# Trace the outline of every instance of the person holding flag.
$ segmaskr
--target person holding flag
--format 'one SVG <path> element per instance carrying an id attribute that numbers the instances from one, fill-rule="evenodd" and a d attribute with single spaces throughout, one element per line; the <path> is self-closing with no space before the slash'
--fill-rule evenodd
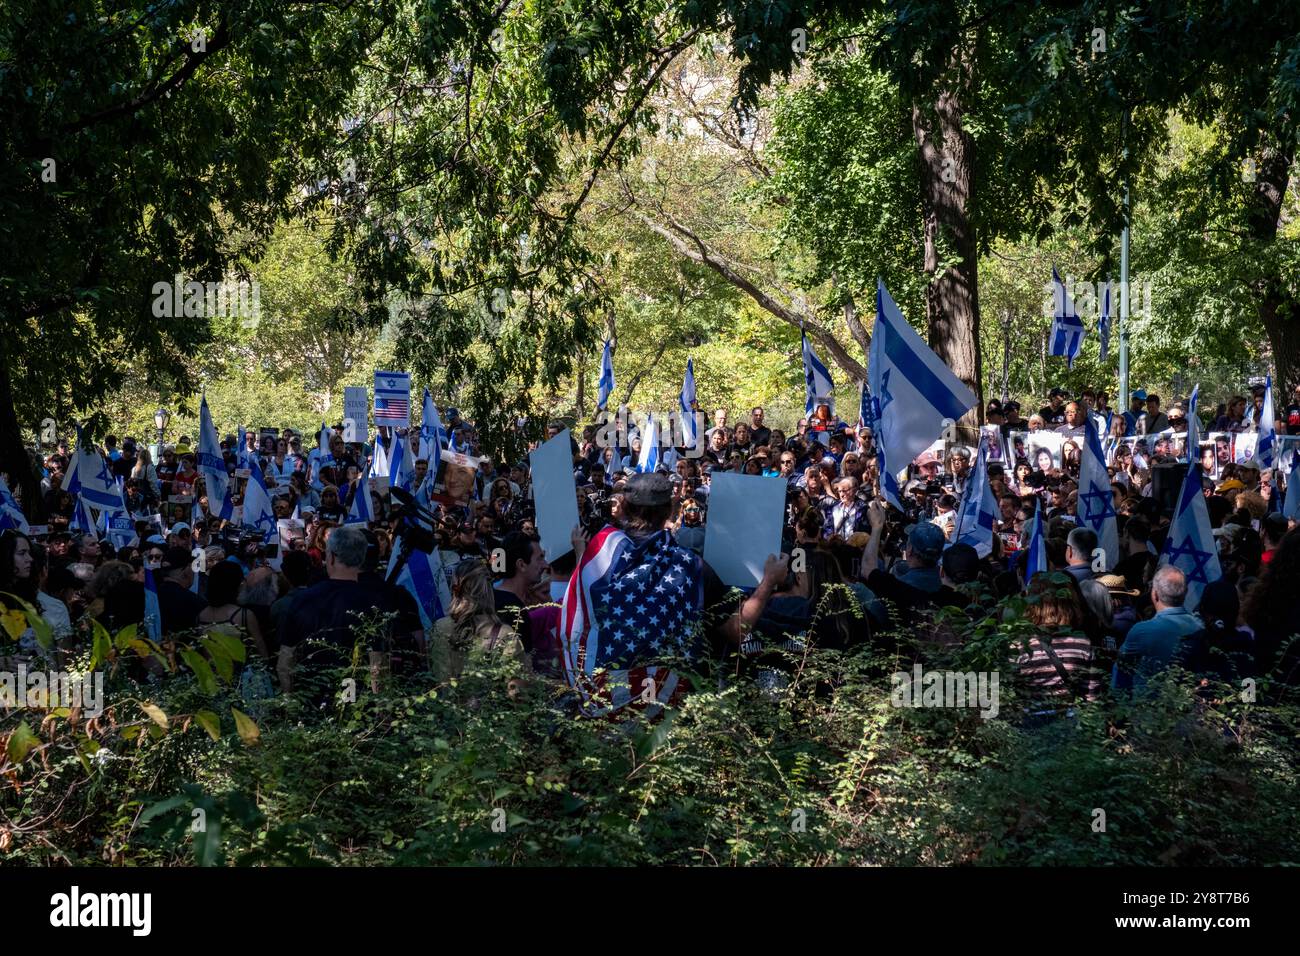
<path id="1" fill-rule="evenodd" d="M 1108 571 L 1114 568 L 1119 558 L 1117 515 L 1114 505 L 1114 495 L 1095 422 L 1089 416 L 1085 416 L 1084 423 L 1086 433 L 1080 461 L 1077 507 L 1078 526 L 1089 528 L 1096 534 L 1098 546 L 1102 551 L 1103 569 Z"/>
<path id="2" fill-rule="evenodd" d="M 696 415 L 697 400 L 693 370 L 693 360 L 689 358 L 679 399 L 679 413 L 683 439 L 682 446 L 688 450 L 695 450 L 699 439 L 699 430 Z"/>
<path id="3" fill-rule="evenodd" d="M 957 513 L 950 545 L 965 544 L 973 546 L 980 558 L 986 558 L 993 550 L 994 526 L 1000 515 L 1000 510 L 991 484 L 988 478 L 987 457 L 987 440 L 982 435 L 979 445 L 975 468 L 971 477 L 966 484 Z"/>
<path id="4" fill-rule="evenodd" d="M 833 384 L 828 370 L 814 352 L 805 330 L 801 327 L 802 355 L 806 386 L 805 415 L 811 417 L 818 405 L 829 403 L 833 390 Z"/>

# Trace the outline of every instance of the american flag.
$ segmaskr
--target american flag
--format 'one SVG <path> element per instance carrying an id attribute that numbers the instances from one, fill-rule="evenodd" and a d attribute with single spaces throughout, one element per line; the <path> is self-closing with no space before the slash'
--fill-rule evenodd
<path id="1" fill-rule="evenodd" d="M 668 668 L 650 663 L 658 658 L 689 657 L 703 602 L 702 559 L 694 552 L 673 546 L 669 533 L 663 530 L 637 542 L 614 527 L 606 527 L 590 541 L 570 580 L 562 604 L 560 627 L 565 678 L 578 694 L 583 712 L 588 716 L 609 716 L 629 706 L 640 707 L 653 716 L 687 689 L 685 678 Z"/>
<path id="2" fill-rule="evenodd" d="M 410 422 L 410 374 L 403 372 L 376 372 L 374 386 L 375 391 L 374 406 L 374 414 L 376 426 L 387 425 L 398 427 L 408 427 Z"/>

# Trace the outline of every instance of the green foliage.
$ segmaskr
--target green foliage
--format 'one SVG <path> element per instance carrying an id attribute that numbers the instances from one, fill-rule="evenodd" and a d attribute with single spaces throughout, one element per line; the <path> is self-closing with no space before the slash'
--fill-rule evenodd
<path id="1" fill-rule="evenodd" d="M 618 724 L 575 717 L 559 688 L 538 680 L 508 692 L 518 673 L 508 664 L 474 664 L 457 680 L 434 687 L 414 679 L 323 711 L 293 696 L 266 702 L 255 747 L 230 732 L 245 705 L 229 689 L 210 696 L 185 672 L 149 692 L 157 712 L 140 715 L 126 702 L 138 692 L 123 670 L 112 679 L 113 709 L 87 730 L 53 714 L 42 727 L 42 757 L 10 755 L 0 806 L 11 839 L 6 862 L 141 865 L 473 864 L 716 865 L 1233 865 L 1297 863 L 1290 835 L 1298 822 L 1294 707 L 1241 705 L 1233 687 L 1202 687 L 1175 670 L 1156 683 L 1147 699 L 1083 706 L 1077 718 L 1034 730 L 1019 727 L 1017 696 L 1005 663 L 1024 630 L 1023 601 L 1013 601 L 972 628 L 958 617 L 945 622 L 966 640 L 954 654 L 931 654 L 928 668 L 1002 668 L 1000 717 L 982 721 L 973 710 L 893 707 L 888 675 L 912 664 L 863 649 L 847 655 L 815 650 L 787 659 L 788 686 L 766 690 L 748 676 L 706 677 L 682 705 L 655 723 L 637 717 Z M 36 734 L 20 717 L 5 718 L 9 751 L 28 748 Z M 1094 829 L 1097 808 L 1105 810 L 1105 832 Z M 337 686 L 341 674 L 324 674 L 320 686 Z"/>

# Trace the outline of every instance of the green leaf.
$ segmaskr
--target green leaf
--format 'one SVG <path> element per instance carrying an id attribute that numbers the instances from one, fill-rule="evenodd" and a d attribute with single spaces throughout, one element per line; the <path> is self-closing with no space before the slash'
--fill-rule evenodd
<path id="1" fill-rule="evenodd" d="M 137 624 L 130 624 L 118 631 L 117 635 L 113 639 L 114 646 L 120 651 L 124 651 L 132 647 L 134 643 L 137 643 Z M 102 628 L 98 621 L 96 621 L 96 626 Z"/>
<path id="2" fill-rule="evenodd" d="M 9 760 L 14 763 L 21 763 L 32 750 L 39 745 L 39 739 L 31 730 L 25 720 L 10 734 L 6 749 L 6 753 Z"/>
<path id="3" fill-rule="evenodd" d="M 218 741 L 221 735 L 219 718 L 215 713 L 205 710 L 201 710 L 196 712 L 194 716 L 196 721 L 209 735 L 214 741 Z"/>
<path id="4" fill-rule="evenodd" d="M 205 644 L 209 642 L 219 645 L 224 651 L 226 655 L 233 660 L 241 663 L 245 661 L 247 652 L 243 641 L 236 635 L 215 628 L 205 636 Z"/>
<path id="5" fill-rule="evenodd" d="M 216 694 L 219 688 L 213 671 L 206 658 L 191 648 L 182 648 L 178 651 L 181 657 L 194 673 L 202 692 L 209 695 Z"/>
<path id="6" fill-rule="evenodd" d="M 238 733 L 245 744 L 251 746 L 257 744 L 260 738 L 260 731 L 256 723 L 249 717 L 237 709 L 231 708 L 235 720 Z"/>
<path id="7" fill-rule="evenodd" d="M 223 645 L 206 639 L 201 644 L 207 652 L 213 666 L 221 678 L 228 684 L 233 683 L 233 662 Z"/>

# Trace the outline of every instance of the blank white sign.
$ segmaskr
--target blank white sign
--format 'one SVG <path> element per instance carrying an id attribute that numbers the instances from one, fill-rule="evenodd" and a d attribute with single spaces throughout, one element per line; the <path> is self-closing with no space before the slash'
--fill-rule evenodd
<path id="1" fill-rule="evenodd" d="M 546 559 L 550 562 L 571 551 L 571 531 L 579 523 L 570 432 L 566 429 L 530 453 L 530 460 L 537 525 Z"/>
<path id="2" fill-rule="evenodd" d="M 703 557 L 726 585 L 750 588 L 759 584 L 767 555 L 780 553 L 787 484 L 786 478 L 747 475 L 716 471 L 712 474 L 706 523 Z"/>

